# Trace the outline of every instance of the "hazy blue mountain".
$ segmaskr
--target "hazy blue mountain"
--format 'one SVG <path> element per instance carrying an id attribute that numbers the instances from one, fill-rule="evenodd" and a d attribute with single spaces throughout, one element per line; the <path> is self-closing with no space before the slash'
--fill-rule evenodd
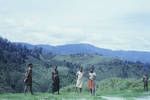
<path id="1" fill-rule="evenodd" d="M 140 61 L 146 63 L 150 63 L 150 52 L 134 51 L 114 51 L 109 49 L 99 48 L 89 44 L 71 44 L 58 46 L 44 45 L 34 45 L 23 43 L 25 45 L 29 48 L 34 48 L 35 46 L 43 48 L 44 52 L 51 52 L 57 54 L 63 55 L 74 54 L 78 54 L 82 53 L 87 54 L 98 54 L 106 56 L 115 57 L 127 60 L 134 61 Z"/>
<path id="2" fill-rule="evenodd" d="M 39 47 L 43 48 L 43 51 L 47 53 L 48 52 L 53 52 L 54 51 L 55 53 L 55 47 L 53 46 L 40 44 L 38 45 L 34 45 L 26 43 L 18 43 L 16 44 L 20 44 L 27 47 L 29 49 L 34 49 L 35 47 Z"/>
<path id="3" fill-rule="evenodd" d="M 69 54 L 84 53 L 91 53 L 89 54 L 93 53 L 93 54 L 95 53 L 100 54 L 105 56 L 118 57 L 122 59 L 124 59 L 134 61 L 150 62 L 150 52 L 146 52 L 132 51 L 113 51 L 108 49 L 98 48 L 94 46 L 87 44 L 73 44 L 71 45 L 58 46 L 57 49 L 57 53 L 64 54 Z"/>

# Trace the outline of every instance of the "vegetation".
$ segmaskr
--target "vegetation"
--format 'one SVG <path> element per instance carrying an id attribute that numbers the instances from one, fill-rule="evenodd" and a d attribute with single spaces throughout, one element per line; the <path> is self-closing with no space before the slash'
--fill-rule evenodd
<path id="1" fill-rule="evenodd" d="M 144 92 L 143 90 L 143 86 L 141 80 L 129 79 L 124 79 L 126 80 L 119 78 L 113 78 L 109 79 L 103 80 L 102 81 L 97 83 L 96 94 L 96 96 L 93 96 L 89 95 L 88 88 L 87 90 L 86 84 L 84 84 L 83 91 L 84 92 L 80 93 L 75 92 L 75 87 L 72 85 L 64 87 L 61 89 L 61 93 L 60 95 L 54 94 L 54 95 L 50 93 L 35 93 L 35 95 L 27 94 L 26 95 L 22 93 L 18 93 L 12 94 L 11 93 L 7 94 L 1 94 L 0 97 L 1 99 L 8 100 L 20 100 L 21 97 L 22 99 L 23 100 L 64 100 L 84 100 L 107 100 L 102 97 L 115 97 L 120 98 L 120 97 L 124 98 L 128 100 L 135 100 L 135 98 L 138 98 L 144 96 L 146 97 L 150 95 L 149 92 Z"/>
<path id="2" fill-rule="evenodd" d="M 65 94 L 58 95 L 54 95 L 47 93 L 37 93 L 34 95 L 26 94 L 28 95 L 20 94 L 4 94 L 0 95 L 0 98 L 6 100 L 20 100 L 21 97 L 22 99 L 23 100 L 106 100 L 101 98 L 102 97 L 95 97 L 87 95 L 86 94 L 80 95 L 73 93 L 67 95 Z"/>
<path id="3" fill-rule="evenodd" d="M 77 54 L 61 55 L 50 53 L 52 52 L 45 53 L 42 48 L 34 47 L 36 48 L 27 48 L 26 46 L 15 43 L 13 43 L 5 39 L 1 38 L 0 39 L 0 93 L 7 93 L 5 92 L 14 93 L 18 93 L 23 92 L 24 82 L 23 84 L 24 74 L 27 68 L 28 67 L 26 67 L 28 63 L 33 63 L 33 90 L 36 92 L 51 92 L 51 72 L 53 65 L 57 65 L 58 67 L 60 78 L 62 95 L 58 96 L 58 98 L 62 96 L 67 96 L 68 92 L 72 94 L 69 95 L 73 95 L 74 91 L 74 87 L 76 79 L 75 75 L 80 66 L 83 66 L 85 74 L 84 75 L 84 97 L 88 96 L 88 91 L 86 85 L 88 72 L 91 65 L 95 65 L 95 70 L 97 74 L 96 81 L 97 79 L 97 96 L 106 95 L 111 95 L 116 94 L 119 96 L 125 96 L 123 97 L 135 95 L 134 96 L 141 94 L 143 95 L 143 90 L 141 78 L 144 73 L 150 72 L 150 65 L 139 62 L 133 62 L 119 59 L 111 57 L 107 57 L 102 55 L 96 54 Z M 22 94 L 1 94 L 0 98 L 10 97 L 12 99 L 14 96 L 15 100 L 20 97 L 24 97 L 30 100 Z M 47 98 L 51 98 L 52 95 L 48 93 L 38 93 L 38 95 L 32 96 L 31 97 L 31 98 L 36 98 L 34 99 L 45 96 Z"/>

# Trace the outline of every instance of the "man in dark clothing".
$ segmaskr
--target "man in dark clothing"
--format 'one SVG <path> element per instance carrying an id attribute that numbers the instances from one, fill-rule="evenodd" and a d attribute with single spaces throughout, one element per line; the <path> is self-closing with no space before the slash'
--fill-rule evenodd
<path id="1" fill-rule="evenodd" d="M 52 93 L 58 92 L 59 95 L 59 87 L 60 89 L 59 85 L 60 81 L 59 78 L 59 74 L 57 68 L 57 66 L 55 66 L 54 71 L 52 73 Z"/>
<path id="2" fill-rule="evenodd" d="M 143 77 L 144 89 L 144 91 L 148 91 L 148 81 L 149 79 L 147 74 L 146 73 Z"/>
<path id="3" fill-rule="evenodd" d="M 33 65 L 32 64 L 28 64 L 28 68 L 25 74 L 24 84 L 25 83 L 24 93 L 26 93 L 28 89 L 29 89 L 32 95 L 33 95 L 32 86 L 32 69 Z"/>

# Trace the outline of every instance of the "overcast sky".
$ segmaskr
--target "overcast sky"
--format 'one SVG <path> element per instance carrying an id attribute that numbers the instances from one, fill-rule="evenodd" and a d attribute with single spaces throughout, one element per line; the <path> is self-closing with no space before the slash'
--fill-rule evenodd
<path id="1" fill-rule="evenodd" d="M 25 42 L 33 44 L 42 44 L 59 45 L 68 44 L 85 43 L 89 43 L 94 45 L 98 47 L 111 49 L 116 50 L 129 50 L 146 51 L 150 51 L 150 0 L 0 0 L 0 36 L 8 39 L 14 42 Z"/>

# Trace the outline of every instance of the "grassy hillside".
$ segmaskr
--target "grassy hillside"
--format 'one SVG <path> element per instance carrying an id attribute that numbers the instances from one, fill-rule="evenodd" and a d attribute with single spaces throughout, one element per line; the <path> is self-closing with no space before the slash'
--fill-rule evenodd
<path id="1" fill-rule="evenodd" d="M 97 83 L 96 94 L 96 96 L 93 96 L 89 95 L 89 93 L 85 83 L 83 88 L 83 92 L 81 94 L 76 92 L 75 93 L 75 89 L 73 85 L 68 86 L 61 89 L 61 94 L 59 95 L 53 95 L 50 93 L 35 93 L 35 95 L 27 94 L 25 95 L 20 93 L 10 94 L 12 93 L 6 94 L 2 94 L 0 95 L 0 99 L 9 100 L 20 100 L 21 97 L 22 99 L 23 100 L 110 100 L 104 98 L 111 97 L 111 100 L 114 98 L 123 98 L 126 100 L 136 100 L 136 98 L 141 98 L 145 97 L 149 98 L 150 94 L 149 92 L 144 92 L 143 90 L 143 86 L 141 80 L 129 79 L 124 79 L 116 78 L 112 78 L 110 79 L 103 80 Z M 142 99 L 145 100 L 147 99 Z M 113 99 L 115 100 L 117 99 Z"/>
<path id="2" fill-rule="evenodd" d="M 146 97 L 150 96 L 150 92 L 145 92 L 143 89 L 143 84 L 142 80 L 129 79 L 113 78 L 109 78 L 111 79 L 106 79 L 99 82 L 97 82 L 96 91 L 96 97 L 104 97 L 102 96 L 109 97 L 116 97 L 127 98 L 124 100 L 128 99 L 127 100 L 129 99 L 130 100 L 135 100 L 132 98 L 137 98 Z M 62 88 L 62 93 L 74 93 L 75 89 L 75 87 L 73 86 L 70 86 Z M 88 95 L 89 93 L 88 89 L 87 88 L 87 83 L 84 83 L 83 91 L 84 92 L 80 94 L 83 95 L 81 94 Z M 143 99 L 141 100 L 145 100 L 147 99 Z M 150 86 L 150 83 L 149 84 Z"/>
<path id="3" fill-rule="evenodd" d="M 9 72 L 9 78 L 10 78 L 9 82 L 10 84 L 7 83 L 9 87 L 13 91 L 22 92 L 23 90 L 23 83 L 24 75 L 26 68 L 26 66 L 27 64 L 32 62 L 34 66 L 33 69 L 33 85 L 34 91 L 44 92 L 48 92 L 51 91 L 51 75 L 52 65 L 57 65 L 60 75 L 61 83 L 61 87 L 64 87 L 68 85 L 72 85 L 75 84 L 75 74 L 77 70 L 78 70 L 80 65 L 84 67 L 85 75 L 84 81 L 86 82 L 87 81 L 87 77 L 90 66 L 93 65 L 95 66 L 95 70 L 97 74 L 97 80 L 98 82 L 104 79 L 106 79 L 112 77 L 129 78 L 133 78 L 137 79 L 141 78 L 144 72 L 144 68 L 142 65 L 134 63 L 127 63 L 124 61 L 117 59 L 113 58 L 109 58 L 98 55 L 57 55 L 50 58 L 44 57 L 46 56 L 41 55 L 40 59 L 35 58 L 31 56 L 29 56 L 27 60 L 25 60 L 26 63 L 19 65 L 18 64 L 19 70 L 12 69 L 12 71 L 8 71 L 8 73 L 6 74 L 7 76 Z M 12 84 L 13 85 L 15 85 L 14 89 L 12 89 Z M 6 85 L 3 85 L 6 83 L 2 84 L 5 88 Z M 147 72 L 149 70 L 148 68 Z"/>
<path id="4" fill-rule="evenodd" d="M 57 64 L 58 68 L 60 77 L 60 86 L 61 88 L 65 87 L 69 85 L 74 85 L 76 80 L 75 76 L 77 71 L 78 71 L 80 66 L 83 66 L 85 74 L 84 75 L 84 82 L 86 82 L 88 73 L 91 66 L 94 65 L 97 76 L 96 80 L 98 83 L 102 80 L 115 77 L 125 79 L 134 78 L 132 79 L 137 79 L 141 78 L 144 73 L 149 72 L 150 72 L 150 65 L 139 62 L 133 62 L 122 60 L 116 58 L 110 57 L 106 57 L 101 55 L 95 54 L 78 54 L 62 55 L 58 55 L 51 53 L 47 53 L 47 54 L 42 52 L 42 48 L 38 48 L 36 47 L 32 49 L 30 49 L 24 46 L 12 43 L 7 40 L 3 39 L 0 38 L 0 70 L 0 93 L 11 92 L 23 92 L 24 83 L 23 82 L 24 78 L 24 74 L 27 68 L 27 64 L 32 63 L 33 63 L 33 90 L 37 92 L 50 92 L 51 90 L 51 75 L 52 67 Z"/>
<path id="5" fill-rule="evenodd" d="M 92 64 L 93 65 L 95 66 L 95 69 L 98 74 L 97 80 L 100 80 L 105 79 L 109 77 L 114 77 L 131 78 L 138 78 L 142 77 L 143 74 L 147 72 L 149 72 L 149 67 L 145 67 L 143 63 L 135 63 L 118 59 L 114 58 L 108 57 L 103 56 L 94 54 L 90 55 L 85 54 L 81 55 L 83 54 L 79 55 L 57 55 L 51 59 L 54 60 L 55 60 L 63 62 L 63 61 L 68 62 L 69 62 L 73 65 L 74 64 L 79 64 L 84 67 L 85 72 L 89 72 L 88 71 Z M 71 65 L 70 66 L 71 68 Z"/>

